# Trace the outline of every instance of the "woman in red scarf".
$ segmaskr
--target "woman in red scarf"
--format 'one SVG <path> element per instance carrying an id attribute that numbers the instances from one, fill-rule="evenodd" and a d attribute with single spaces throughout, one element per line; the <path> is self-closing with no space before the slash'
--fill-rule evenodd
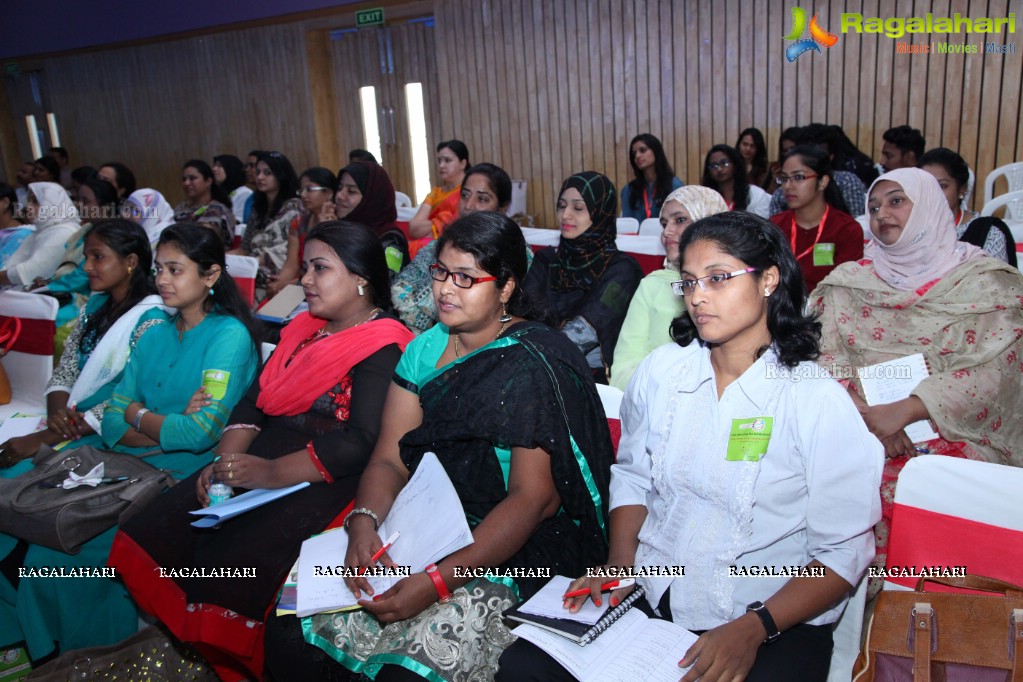
<path id="1" fill-rule="evenodd" d="M 307 271 L 301 282 L 310 308 L 282 330 L 281 342 L 250 390 L 233 411 L 216 452 L 219 456 L 214 463 L 182 482 L 130 520 L 117 535 L 110 560 L 141 607 L 161 620 L 177 638 L 194 644 L 225 680 L 261 676 L 263 622 L 306 537 L 326 529 L 353 498 L 358 480 L 377 439 L 385 396 L 399 357 L 413 335 L 392 316 L 385 255 L 375 234 L 363 226 L 335 221 L 319 227 L 308 235 L 304 257 Z M 281 488 L 308 481 L 308 487 L 227 522 L 219 531 L 191 528 L 187 512 L 207 504 L 209 484 L 213 478 L 236 489 Z M 201 577 L 216 569 L 229 569 L 229 577 Z"/>

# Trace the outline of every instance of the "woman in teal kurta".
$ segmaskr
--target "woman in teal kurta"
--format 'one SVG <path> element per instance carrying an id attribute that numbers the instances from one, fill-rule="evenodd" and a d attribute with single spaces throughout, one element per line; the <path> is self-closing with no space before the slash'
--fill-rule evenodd
<path id="1" fill-rule="evenodd" d="M 163 452 L 146 458 L 147 463 L 170 472 L 177 479 L 185 478 L 212 460 L 212 451 L 235 404 L 246 391 L 258 368 L 258 354 L 251 331 L 251 318 L 224 266 L 223 246 L 207 228 L 180 223 L 163 231 L 157 253 L 157 286 L 164 303 L 179 310 L 166 324 L 157 325 L 140 339 L 103 416 L 102 434 L 82 438 L 75 443 L 140 455 L 158 448 Z M 0 645 L 17 642 L 18 638 L 8 641 L 17 626 L 33 660 L 49 654 L 57 644 L 63 650 L 117 642 L 137 630 L 137 609 L 120 582 L 108 577 L 22 577 L 15 588 L 0 579 Z M 46 567 L 99 569 L 105 566 L 116 527 L 84 544 L 79 554 L 73 555 L 31 544 L 21 565 L 28 569 Z M 187 415 L 190 398 L 202 384 L 212 397 L 208 405 Z"/>

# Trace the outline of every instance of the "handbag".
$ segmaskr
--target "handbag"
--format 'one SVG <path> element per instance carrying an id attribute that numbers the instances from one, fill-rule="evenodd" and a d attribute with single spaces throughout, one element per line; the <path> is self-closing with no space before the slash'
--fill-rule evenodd
<path id="1" fill-rule="evenodd" d="M 82 680 L 122 680 L 156 682 L 175 682 L 179 681 L 214 682 L 220 679 L 197 653 L 173 639 L 159 626 L 151 626 L 114 645 L 90 647 L 67 652 L 32 672 L 25 678 L 26 682 L 70 682 Z"/>
<path id="2" fill-rule="evenodd" d="M 965 682 L 974 680 L 988 682 L 1023 682 L 1023 587 L 990 578 L 969 575 L 964 577 L 928 577 L 919 579 L 915 591 L 881 591 L 868 628 L 866 651 L 866 665 L 854 678 L 855 682 L 899 682 L 903 680 L 917 682 Z M 923 592 L 923 586 L 928 581 L 955 587 L 984 591 L 991 594 L 970 594 L 946 592 Z"/>
<path id="3" fill-rule="evenodd" d="M 115 525 L 123 522 L 174 482 L 169 474 L 143 461 L 142 457 L 162 453 L 158 450 L 138 456 L 101 450 L 88 446 L 57 452 L 43 445 L 33 459 L 34 467 L 18 477 L 0 480 L 0 531 L 33 543 L 71 554 L 77 553 L 83 544 Z M 83 476 L 101 462 L 104 462 L 104 477 L 116 481 L 93 486 L 83 485 L 70 489 L 56 487 L 73 471 Z"/>

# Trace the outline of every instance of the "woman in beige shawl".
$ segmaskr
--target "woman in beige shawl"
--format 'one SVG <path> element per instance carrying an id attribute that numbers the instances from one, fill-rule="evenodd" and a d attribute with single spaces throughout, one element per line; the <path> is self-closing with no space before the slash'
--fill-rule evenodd
<path id="1" fill-rule="evenodd" d="M 884 444 L 887 458 L 881 489 L 883 517 L 876 530 L 878 549 L 875 564 L 884 565 L 896 478 L 908 459 L 920 453 L 941 454 L 1023 467 L 1023 327 L 1023 279 L 1019 271 L 973 246 L 956 240 L 952 218 L 938 183 L 925 171 L 907 167 L 879 176 L 868 192 L 867 212 L 874 239 L 866 249 L 864 261 L 844 263 L 823 280 L 810 297 L 811 306 L 822 316 L 821 362 L 838 378 L 854 377 L 856 368 L 922 353 L 930 373 L 906 399 L 884 405 L 866 406 L 858 380 L 849 381 L 849 388 L 870 431 Z M 909 423 L 929 418 L 940 438 L 914 444 L 903 430 Z"/>

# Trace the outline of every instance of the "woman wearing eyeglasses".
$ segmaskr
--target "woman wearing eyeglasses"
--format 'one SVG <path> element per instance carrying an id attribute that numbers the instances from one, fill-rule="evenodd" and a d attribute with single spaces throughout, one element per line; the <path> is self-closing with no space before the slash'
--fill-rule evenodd
<path id="1" fill-rule="evenodd" d="M 706 156 L 701 184 L 719 193 L 725 200 L 729 210 L 747 211 L 765 218 L 769 216 L 770 195 L 755 184 L 749 184 L 745 162 L 736 150 L 728 145 L 719 144 L 712 147 Z"/>
<path id="2" fill-rule="evenodd" d="M 700 635 L 680 660 L 682 682 L 827 680 L 832 649 L 832 626 L 873 556 L 872 526 L 880 516 L 879 484 L 883 449 L 858 420 L 856 406 L 841 385 L 815 364 L 821 325 L 803 314 L 805 299 L 799 269 L 781 234 L 767 221 L 747 213 L 731 212 L 707 217 L 688 228 L 681 238 L 681 278 L 674 286 L 685 296 L 686 312 L 672 323 L 674 343 L 657 348 L 639 367 L 621 405 L 623 434 L 612 470 L 609 567 L 685 566 L 685 577 L 642 577 L 637 581 L 647 592 L 638 607 Z M 498 680 L 571 680 L 552 658 L 521 639 L 501 656 Z M 590 595 L 571 599 L 565 607 L 578 610 L 587 597 L 616 605 L 632 587 L 600 595 L 600 579 L 579 578 L 571 588 L 589 587 Z"/>
<path id="3" fill-rule="evenodd" d="M 861 259 L 864 253 L 863 232 L 859 225 L 848 213 L 840 192 L 833 181 L 831 165 L 827 153 L 816 145 L 798 145 L 786 157 L 777 180 L 789 209 L 771 217 L 770 220 L 781 228 L 800 267 L 808 295 L 838 264 Z"/>
<path id="4" fill-rule="evenodd" d="M 529 294 L 546 301 L 553 311 L 558 325 L 585 356 L 596 381 L 607 384 L 607 370 L 612 362 L 619 333 L 632 298 L 643 276 L 642 270 L 636 260 L 618 249 L 616 243 L 617 198 L 614 186 L 608 178 L 594 171 L 584 171 L 567 178 L 560 189 L 557 207 L 561 236 L 559 247 L 545 249 L 537 253 L 523 287 Z"/>
<path id="5" fill-rule="evenodd" d="M 329 169 L 322 167 L 313 167 L 304 171 L 300 177 L 297 194 L 304 210 L 291 221 L 288 231 L 287 256 L 283 267 L 275 280 L 268 284 L 267 293 L 272 296 L 289 284 L 297 284 L 302 272 L 301 265 L 303 258 L 306 235 L 325 220 L 321 214 L 326 204 L 333 201 L 337 187 L 337 178 Z"/>
<path id="6" fill-rule="evenodd" d="M 538 311 L 520 285 L 526 271 L 525 243 L 518 225 L 499 212 L 478 212 L 456 219 L 439 238 L 432 278 L 440 322 L 410 343 L 398 366 L 386 402 L 381 435 L 360 482 L 352 513 L 345 522 L 350 541 L 345 566 L 365 567 L 382 544 L 376 528 L 426 453 L 435 452 L 461 499 L 475 542 L 443 559 L 427 572 L 413 573 L 382 594 L 373 594 L 364 578 L 345 580 L 361 599 L 362 611 L 314 615 L 303 623 L 290 616 L 270 620 L 267 639 L 268 671 L 273 679 L 347 680 L 360 673 L 381 681 L 419 676 L 434 680 L 491 679 L 501 650 L 513 639 L 502 621 L 502 612 L 546 584 L 547 578 L 470 578 L 455 567 L 504 569 L 538 567 L 572 575 L 607 555 L 605 535 L 607 484 L 613 452 L 603 410 L 585 362 L 565 336 L 538 322 Z M 385 553 L 380 563 L 392 565 Z"/>

